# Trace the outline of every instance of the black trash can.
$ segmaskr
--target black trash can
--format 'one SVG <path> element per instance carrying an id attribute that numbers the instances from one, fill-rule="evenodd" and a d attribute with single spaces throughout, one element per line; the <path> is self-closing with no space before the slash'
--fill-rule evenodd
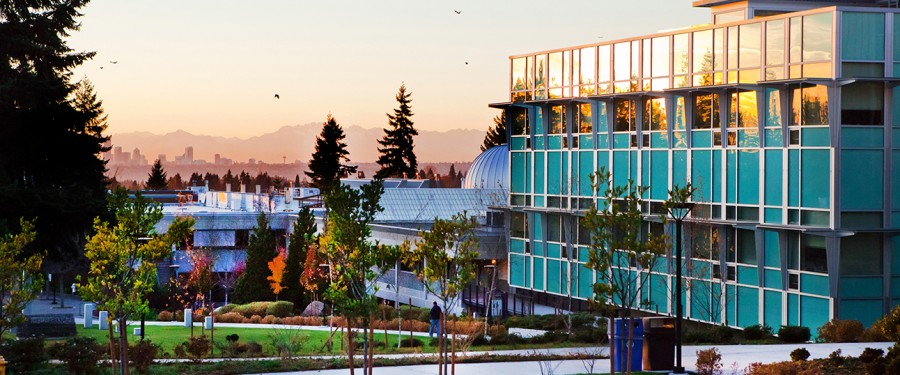
<path id="1" fill-rule="evenodd" d="M 657 371 L 658 370 L 672 370 L 674 366 L 675 345 L 676 341 L 675 319 L 667 317 L 652 317 L 643 319 L 644 338 L 643 343 L 643 370 Z"/>

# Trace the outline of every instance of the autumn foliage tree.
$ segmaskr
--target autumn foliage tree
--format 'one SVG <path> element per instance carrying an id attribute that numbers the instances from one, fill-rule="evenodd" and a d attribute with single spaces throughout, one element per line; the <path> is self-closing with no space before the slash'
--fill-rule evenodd
<path id="1" fill-rule="evenodd" d="M 21 233 L 0 238 L 0 337 L 14 327 L 24 323 L 26 317 L 23 312 L 27 303 L 35 298 L 43 286 L 43 279 L 40 270 L 42 262 L 42 258 L 40 254 L 22 257 L 24 248 L 35 239 L 34 225 L 31 221 L 20 220 Z"/>
<path id="2" fill-rule="evenodd" d="M 285 266 L 285 253 L 282 249 L 272 260 L 268 262 L 268 267 L 270 271 L 270 275 L 266 278 L 270 282 L 270 286 L 277 302 L 279 294 L 285 289 L 282 283 Z"/>

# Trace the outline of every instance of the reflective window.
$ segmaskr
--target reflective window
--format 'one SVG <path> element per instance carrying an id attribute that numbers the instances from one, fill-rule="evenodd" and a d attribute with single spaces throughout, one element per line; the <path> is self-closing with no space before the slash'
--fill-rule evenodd
<path id="1" fill-rule="evenodd" d="M 761 54 L 761 23 L 755 23 L 740 26 L 739 62 L 740 68 L 751 68 L 760 66 Z"/>
<path id="2" fill-rule="evenodd" d="M 680 95 L 675 97 L 674 102 L 675 103 L 674 118 L 674 130 L 685 130 L 686 118 L 685 97 Z"/>
<path id="3" fill-rule="evenodd" d="M 615 126 L 614 131 L 618 132 L 635 131 L 636 129 L 635 125 L 636 121 L 636 109 L 633 100 L 623 99 L 615 99 Z"/>
<path id="4" fill-rule="evenodd" d="M 527 219 L 527 215 L 522 212 L 511 212 L 510 219 L 511 217 L 511 232 L 509 236 L 519 238 L 527 238 L 527 230 L 528 226 Z"/>
<path id="5" fill-rule="evenodd" d="M 511 91 L 521 91 L 526 90 L 526 64 L 525 58 L 517 58 L 512 60 L 512 84 Z"/>
<path id="6" fill-rule="evenodd" d="M 630 79 L 636 79 L 640 77 L 639 65 L 640 63 L 640 41 L 633 41 L 631 45 L 631 55 L 632 53 L 631 62 L 631 70 Z"/>
<path id="7" fill-rule="evenodd" d="M 630 60 L 631 55 L 630 50 L 631 44 L 627 42 L 623 43 L 619 43 L 614 45 L 614 79 L 617 81 L 629 80 L 631 71 Z"/>
<path id="8" fill-rule="evenodd" d="M 577 105 L 578 110 L 576 113 L 578 117 L 577 122 L 579 125 L 579 133 L 592 133 L 592 114 L 591 105 L 588 103 L 581 103 Z"/>
<path id="9" fill-rule="evenodd" d="M 686 74 L 689 70 L 689 57 L 688 42 L 689 34 L 678 34 L 674 36 L 673 52 L 674 70 L 674 74 Z"/>
<path id="10" fill-rule="evenodd" d="M 803 62 L 814 61 L 831 60 L 832 56 L 832 20 L 833 18 L 831 13 L 824 13 L 803 17 L 803 35 L 802 39 L 803 45 Z"/>
<path id="11" fill-rule="evenodd" d="M 643 39 L 643 48 L 642 65 L 643 71 L 642 75 L 645 79 L 652 76 L 651 70 L 652 66 L 651 56 L 653 56 L 652 49 L 652 39 Z M 644 85 L 647 85 L 646 81 Z"/>
<path id="12" fill-rule="evenodd" d="M 695 129 L 704 129 L 717 128 L 720 126 L 718 104 L 718 98 L 716 94 L 705 94 L 695 96 L 694 120 L 693 127 Z"/>
<path id="13" fill-rule="evenodd" d="M 643 120 L 644 124 L 643 129 L 655 131 L 667 130 L 666 104 L 664 98 L 653 98 L 645 100 L 645 114 Z"/>
<path id="14" fill-rule="evenodd" d="M 794 88 L 791 93 L 792 97 L 791 120 L 790 125 L 828 125 L 828 104 L 827 87 L 822 85 L 802 85 L 804 86 Z"/>
<path id="15" fill-rule="evenodd" d="M 728 28 L 727 33 L 728 46 L 727 47 L 727 69 L 737 69 L 738 67 L 739 46 L 738 41 L 739 41 L 738 34 L 738 27 L 734 26 Z"/>
<path id="16" fill-rule="evenodd" d="M 564 85 L 563 80 L 563 53 L 561 52 L 549 53 L 549 87 L 561 87 Z"/>
<path id="17" fill-rule="evenodd" d="M 746 230 L 736 230 L 737 238 L 737 261 L 740 263 L 756 265 L 756 244 L 754 231 Z"/>
<path id="18" fill-rule="evenodd" d="M 546 88 L 547 62 L 547 55 L 542 54 L 536 56 L 535 68 L 534 77 L 534 85 L 535 89 L 542 89 Z"/>
<path id="19" fill-rule="evenodd" d="M 758 126 L 756 91 L 743 91 L 731 94 L 731 112 L 729 118 L 729 127 L 753 128 Z"/>
<path id="20" fill-rule="evenodd" d="M 715 14 L 714 19 L 714 23 L 717 24 L 744 20 L 745 18 L 744 10 L 743 9 Z"/>
<path id="21" fill-rule="evenodd" d="M 551 105 L 549 130 L 549 134 L 564 134 L 566 131 L 566 124 L 565 117 L 566 119 L 565 106 L 563 105 L 556 105 L 552 106 Z"/>
<path id="22" fill-rule="evenodd" d="M 595 48 L 585 48 L 581 49 L 580 58 L 580 67 L 579 84 L 586 85 L 595 83 L 594 79 L 595 71 Z"/>
<path id="23" fill-rule="evenodd" d="M 784 54 L 785 45 L 784 36 L 784 20 L 775 20 L 766 23 L 766 65 L 781 65 L 785 63 Z"/>
<path id="24" fill-rule="evenodd" d="M 610 45 L 599 46 L 598 69 L 599 75 L 598 82 L 606 82 L 610 81 L 611 76 L 610 63 Z"/>
<path id="25" fill-rule="evenodd" d="M 790 33 L 789 37 L 790 47 L 790 62 L 793 63 L 801 62 L 802 52 L 802 33 L 801 31 L 802 21 L 800 17 L 795 17 L 790 19 Z"/>
<path id="26" fill-rule="evenodd" d="M 882 125 L 884 122 L 883 116 L 884 108 L 884 87 L 883 83 L 875 82 L 860 82 L 846 85 L 841 88 L 841 123 L 845 125 Z"/>
<path id="27" fill-rule="evenodd" d="M 515 107 L 507 109 L 507 113 L 511 114 L 512 124 L 512 135 L 529 135 L 529 130 L 527 114 L 527 110 L 525 108 Z"/>
<path id="28" fill-rule="evenodd" d="M 694 33 L 693 56 L 694 65 L 693 66 L 693 73 L 712 71 L 712 55 L 713 35 L 712 30 L 707 30 Z"/>
<path id="29" fill-rule="evenodd" d="M 825 239 L 824 237 L 805 235 L 801 235 L 800 258 L 800 269 L 803 271 L 827 273 L 827 261 Z"/>
<path id="30" fill-rule="evenodd" d="M 777 89 L 768 88 L 766 91 L 766 120 L 765 127 L 781 127 L 781 106 L 780 102 L 781 92 Z"/>
<path id="31" fill-rule="evenodd" d="M 713 42 L 714 47 L 713 54 L 713 70 L 720 71 L 725 69 L 725 28 L 714 29 Z"/>

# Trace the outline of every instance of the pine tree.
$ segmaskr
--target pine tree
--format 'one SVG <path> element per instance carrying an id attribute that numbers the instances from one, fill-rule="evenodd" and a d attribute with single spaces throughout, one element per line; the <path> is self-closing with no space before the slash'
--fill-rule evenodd
<path id="1" fill-rule="evenodd" d="M 298 213 L 297 221 L 295 222 L 288 247 L 287 263 L 282 284 L 287 288 L 283 293 L 283 299 L 289 301 L 294 302 L 297 307 L 303 308 L 309 301 L 303 298 L 305 294 L 300 282 L 304 269 L 304 263 L 310 246 L 316 244 L 314 239 L 316 230 L 315 218 L 311 210 L 307 207 L 302 207 Z"/>
<path id="2" fill-rule="evenodd" d="M 185 188 L 184 185 L 182 178 L 179 173 L 176 173 L 172 178 L 171 176 L 167 182 L 167 185 L 168 189 L 173 190 L 181 190 Z"/>
<path id="3" fill-rule="evenodd" d="M 356 171 L 356 167 L 342 164 L 342 162 L 349 162 L 347 146 L 343 141 L 346 137 L 342 128 L 330 113 L 323 125 L 322 131 L 316 140 L 315 150 L 308 164 L 309 171 L 304 173 L 311 178 L 311 185 L 325 192 L 340 182 L 340 178 Z"/>
<path id="4" fill-rule="evenodd" d="M 388 114 L 390 128 L 384 129 L 385 133 L 384 137 L 377 142 L 383 147 L 378 148 L 380 155 L 377 161 L 380 168 L 374 177 L 379 178 L 395 177 L 400 178 L 412 178 L 416 175 L 417 167 L 417 161 L 414 152 L 414 142 L 413 137 L 418 135 L 417 130 L 413 127 L 411 105 L 411 93 L 407 93 L 404 83 L 400 88 L 395 98 L 399 104 L 399 108 L 395 109 L 393 115 Z"/>
<path id="5" fill-rule="evenodd" d="M 495 116 L 493 119 L 494 125 L 488 129 L 481 147 L 481 152 L 496 146 L 507 143 L 507 136 L 506 115 L 505 110 L 501 115 Z"/>
<path id="6" fill-rule="evenodd" d="M 157 159 L 151 168 L 148 178 L 145 185 L 147 190 L 165 190 L 167 187 L 167 174 L 164 170 L 159 159 Z"/>
<path id="7" fill-rule="evenodd" d="M 66 38 L 79 28 L 79 10 L 88 2 L 83 0 L 40 1 L 10 0 L 0 4 L 0 101 L 0 218 L 0 233 L 21 232 L 20 217 L 30 220 L 39 217 L 36 223 L 37 238 L 25 250 L 26 256 L 46 249 L 45 265 L 59 269 L 82 259 L 85 236 L 97 216 L 110 217 L 106 202 L 106 163 L 99 156 L 107 147 L 108 137 L 103 135 L 106 125 L 101 103 L 87 80 L 79 84 L 71 84 L 72 70 L 94 56 L 94 52 L 75 52 L 67 45 Z"/>
<path id="8" fill-rule="evenodd" d="M 258 217 L 256 226 L 250 234 L 244 273 L 239 277 L 235 288 L 234 297 L 235 303 L 247 303 L 255 301 L 269 301 L 275 299 L 267 279 L 269 275 L 268 262 L 277 255 L 275 237 L 269 226 L 268 216 L 261 212 Z"/>

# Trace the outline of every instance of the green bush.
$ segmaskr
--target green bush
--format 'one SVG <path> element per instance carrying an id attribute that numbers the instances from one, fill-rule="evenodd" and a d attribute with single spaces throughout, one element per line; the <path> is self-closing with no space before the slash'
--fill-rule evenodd
<path id="1" fill-rule="evenodd" d="M 430 309 L 419 308 L 410 306 L 401 306 L 400 310 L 403 320 L 415 320 L 428 323 L 430 320 Z"/>
<path id="2" fill-rule="evenodd" d="M 745 339 L 750 340 L 760 340 L 769 338 L 773 336 L 773 331 L 771 327 L 764 325 L 757 324 L 751 326 L 745 327 L 742 334 Z"/>
<path id="3" fill-rule="evenodd" d="M 836 319 L 826 323 L 818 329 L 818 337 L 826 342 L 834 343 L 857 342 L 862 338 L 865 332 L 865 329 L 861 322 L 854 320 L 840 320 Z"/>
<path id="4" fill-rule="evenodd" d="M 551 331 L 538 336 L 534 336 L 527 340 L 530 343 L 535 344 L 539 344 L 560 343 L 566 341 L 568 337 L 568 335 L 564 333 Z"/>
<path id="5" fill-rule="evenodd" d="M 276 352 L 283 360 L 287 360 L 291 359 L 300 352 L 309 339 L 309 335 L 303 333 L 299 330 L 289 329 L 274 329 L 270 332 L 269 337 Z"/>
<path id="6" fill-rule="evenodd" d="M 699 344 L 729 344 L 733 342 L 735 330 L 725 325 L 717 325 L 713 326 L 707 326 L 697 329 L 692 329 L 686 332 L 684 336 L 684 342 Z"/>
<path id="7" fill-rule="evenodd" d="M 870 363 L 874 361 L 879 358 L 882 358 L 884 355 L 884 350 L 871 348 L 866 347 L 859 357 L 859 360 L 864 363 Z"/>
<path id="8" fill-rule="evenodd" d="M 7 369 L 9 373 L 16 374 L 25 373 L 39 369 L 48 359 L 44 344 L 44 339 L 41 337 L 34 337 L 15 340 L 5 340 L 0 348 L 0 353 L 7 362 Z"/>
<path id="9" fill-rule="evenodd" d="M 129 347 L 129 359 L 138 374 L 149 374 L 150 367 L 159 354 L 160 347 L 149 340 L 140 340 Z"/>
<path id="10" fill-rule="evenodd" d="M 811 335 L 810 331 L 808 327 L 798 326 L 782 326 L 778 332 L 779 339 L 783 342 L 788 343 L 802 343 L 806 342 L 810 340 Z"/>
<path id="11" fill-rule="evenodd" d="M 287 317 L 292 315 L 294 308 L 294 303 L 287 301 L 276 301 L 278 302 L 271 303 L 267 306 L 265 311 L 265 315 L 272 315 L 278 318 L 282 318 Z"/>
<path id="12" fill-rule="evenodd" d="M 424 343 L 420 340 L 415 338 L 409 339 L 411 338 L 405 338 L 400 342 L 400 346 L 403 347 L 420 347 L 424 345 Z"/>
<path id="13" fill-rule="evenodd" d="M 233 304 L 227 304 L 217 309 L 216 312 L 218 314 L 223 314 L 231 312 L 239 305 Z"/>
<path id="14" fill-rule="evenodd" d="M 240 305 L 235 306 L 231 312 L 236 312 L 241 314 L 248 318 L 249 318 L 255 315 L 262 316 L 266 316 L 266 311 L 268 307 L 271 302 L 251 302 L 251 303 Z"/>
<path id="15" fill-rule="evenodd" d="M 189 339 L 181 344 L 175 346 L 174 350 L 177 356 L 182 358 L 186 357 L 192 360 L 193 362 L 198 363 L 204 358 L 209 355 L 212 346 L 206 335 L 202 335 L 189 338 Z"/>
<path id="16" fill-rule="evenodd" d="M 803 361 L 807 360 L 810 356 L 811 355 L 807 349 L 803 348 L 796 348 L 798 349 L 794 349 L 790 354 L 790 357 L 792 361 Z"/>
<path id="17" fill-rule="evenodd" d="M 103 353 L 103 348 L 92 338 L 81 336 L 75 336 L 55 345 L 50 348 L 50 354 L 53 358 L 64 362 L 69 373 L 78 374 L 93 374 L 97 373 L 97 365 Z"/>

